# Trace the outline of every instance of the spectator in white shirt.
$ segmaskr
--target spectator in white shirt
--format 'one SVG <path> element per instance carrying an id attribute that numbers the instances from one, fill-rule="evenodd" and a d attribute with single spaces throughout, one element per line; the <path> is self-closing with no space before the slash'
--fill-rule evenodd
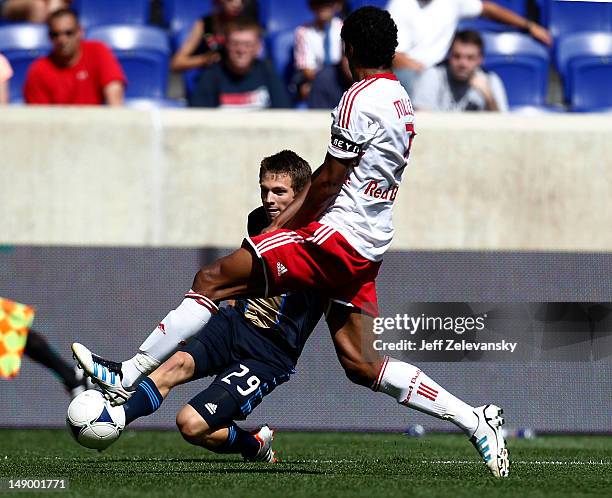
<path id="1" fill-rule="evenodd" d="M 480 16 L 524 30 L 537 40 L 549 46 L 553 43 L 550 33 L 542 27 L 508 9 L 489 1 L 475 0 L 390 0 L 387 7 L 398 27 L 398 47 L 394 62 L 394 69 L 398 77 L 410 94 L 416 76 L 424 70 L 437 64 L 445 59 L 460 20 Z"/>
<path id="2" fill-rule="evenodd" d="M 342 21 L 338 16 L 342 9 L 344 2 L 336 0 L 309 0 L 308 4 L 314 15 L 314 20 L 295 29 L 294 62 L 296 72 L 296 82 L 298 89 L 298 95 L 301 100 L 305 100 L 310 92 L 311 85 L 318 72 L 325 67 L 338 65 L 342 58 L 342 43 L 340 35 L 342 25 Z"/>
<path id="3" fill-rule="evenodd" d="M 483 59 L 483 42 L 480 34 L 474 31 L 462 31 L 455 35 L 450 51 L 447 65 L 441 65 L 425 70 L 415 83 L 412 101 L 416 110 L 443 111 L 508 111 L 508 105 L 506 93 L 501 79 L 494 73 L 485 73 L 481 67 Z"/>

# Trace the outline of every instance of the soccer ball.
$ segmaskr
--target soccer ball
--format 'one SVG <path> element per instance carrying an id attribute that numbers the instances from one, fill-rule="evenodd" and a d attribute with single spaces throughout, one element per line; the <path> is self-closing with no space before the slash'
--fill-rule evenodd
<path id="1" fill-rule="evenodd" d="M 125 413 L 121 406 L 113 407 L 104 397 L 101 392 L 94 390 L 86 390 L 75 397 L 69 405 L 66 419 L 66 423 L 72 435 L 79 444 L 88 448 L 102 450 L 111 445 L 120 435 L 125 425 Z"/>

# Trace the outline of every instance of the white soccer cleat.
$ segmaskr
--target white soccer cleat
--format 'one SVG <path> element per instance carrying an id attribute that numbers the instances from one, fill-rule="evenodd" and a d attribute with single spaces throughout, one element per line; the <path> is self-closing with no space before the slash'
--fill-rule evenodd
<path id="1" fill-rule="evenodd" d="M 470 439 L 472 443 L 476 448 L 492 474 L 496 477 L 508 477 L 510 464 L 509 455 L 502 433 L 502 427 L 504 423 L 504 419 L 502 418 L 503 410 L 495 405 L 490 404 L 473 409 L 478 419 L 478 427 Z"/>
<path id="2" fill-rule="evenodd" d="M 268 425 L 264 425 L 257 431 L 253 433 L 254 437 L 260 442 L 260 449 L 254 457 L 244 459 L 248 461 L 275 463 L 276 459 L 275 453 L 272 449 L 272 444 L 274 437 L 274 432 Z"/>
<path id="3" fill-rule="evenodd" d="M 110 402 L 113 407 L 124 403 L 131 397 L 134 391 L 126 390 L 122 384 L 122 367 L 121 363 L 113 362 L 102 358 L 92 354 L 90 350 L 81 344 L 73 342 L 72 346 L 73 356 L 83 370 L 84 374 L 88 377 L 101 388 L 104 395 Z"/>

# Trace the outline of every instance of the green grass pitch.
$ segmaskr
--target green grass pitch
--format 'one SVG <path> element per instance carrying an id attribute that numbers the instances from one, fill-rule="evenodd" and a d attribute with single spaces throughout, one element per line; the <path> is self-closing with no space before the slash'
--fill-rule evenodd
<path id="1" fill-rule="evenodd" d="M 315 433 L 277 432 L 274 445 L 282 461 L 275 464 L 249 464 L 241 462 L 238 456 L 213 454 L 187 444 L 174 432 L 148 431 L 126 431 L 115 445 L 101 453 L 79 447 L 65 430 L 0 430 L 0 478 L 68 478 L 70 489 L 51 496 L 124 497 L 276 497 L 424 497 L 435 496 L 455 498 L 477 496 L 481 498 L 508 497 L 609 496 L 612 489 L 612 436 L 568 436 L 540 437 L 533 440 L 508 440 L 513 463 L 510 479 L 494 480 L 478 459 L 474 450 L 463 436 L 435 434 L 415 439 L 396 434 L 352 433 Z M 9 492 L 0 489 L 0 496 L 39 496 L 49 493 Z"/>

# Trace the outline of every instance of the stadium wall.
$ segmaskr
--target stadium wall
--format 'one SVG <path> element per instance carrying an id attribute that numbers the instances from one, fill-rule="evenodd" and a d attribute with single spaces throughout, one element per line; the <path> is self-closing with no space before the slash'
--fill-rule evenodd
<path id="1" fill-rule="evenodd" d="M 260 158 L 288 146 L 318 165 L 328 137 L 328 113 L 235 113 L 158 111 L 50 110 L 25 108 L 4 110 L 0 122 L 0 214 L 3 225 L 0 256 L 0 295 L 37 306 L 36 326 L 67 359 L 70 343 L 77 339 L 117 360 L 132 352 L 189 285 L 196 269 L 240 243 L 247 212 L 259 203 L 255 179 Z M 379 290 L 383 314 L 408 302 L 463 302 L 612 301 L 612 235 L 606 229 L 612 216 L 611 172 L 602 158 L 610 157 L 612 127 L 598 116 L 537 117 L 470 115 L 439 116 L 420 114 L 413 159 L 400 192 L 396 214 L 398 237 L 381 270 Z M 611 431 L 612 413 L 606 379 L 612 378 L 612 358 L 604 354 L 594 361 L 567 361 L 426 363 L 421 365 L 432 377 L 472 404 L 493 401 L 503 404 L 510 425 L 545 431 L 594 432 Z M 398 406 L 394 401 L 349 383 L 339 366 L 325 325 L 318 325 L 289 384 L 279 387 L 249 419 L 249 426 L 263 421 L 287 429 L 401 430 L 416 422 L 435 430 L 450 429 L 448 424 Z M 18 378 L 0 382 L 0 426 L 58 426 L 63 424 L 68 399 L 47 371 L 26 359 Z M 207 383 L 197 383 L 176 391 L 155 417 L 136 423 L 141 427 L 172 427 L 176 410 Z"/>
<path id="2" fill-rule="evenodd" d="M 305 112 L 231 113 L 219 111 L 67 109 L 13 108 L 1 111 L 0 134 L 3 180 L 0 184 L 0 214 L 5 228 L 2 236 L 8 244 L 164 247 L 234 247 L 244 234 L 244 217 L 259 201 L 255 183 L 260 159 L 285 147 L 295 150 L 316 167 L 321 163 L 329 136 L 329 113 Z M 612 120 L 598 115 L 563 115 L 527 116 L 467 113 L 451 115 L 419 114 L 413 155 L 397 200 L 395 223 L 398 228 L 394 250 L 523 250 L 606 251 L 612 248 L 612 231 L 604 229 L 612 218 L 612 170 L 605 158 L 612 157 Z"/>

